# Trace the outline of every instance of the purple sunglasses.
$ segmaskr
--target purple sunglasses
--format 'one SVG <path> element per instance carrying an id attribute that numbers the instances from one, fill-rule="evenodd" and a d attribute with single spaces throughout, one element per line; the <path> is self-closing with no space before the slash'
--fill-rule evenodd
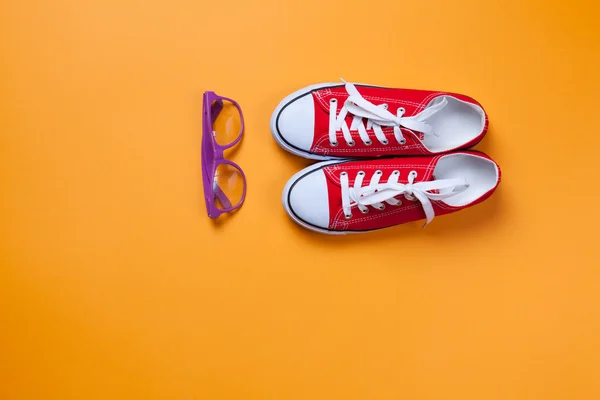
<path id="1" fill-rule="evenodd" d="M 202 169 L 204 192 L 206 205 L 209 218 L 216 218 L 223 214 L 237 209 L 243 204 L 246 193 L 246 181 L 244 173 L 238 165 L 231 161 L 225 159 L 223 155 L 224 151 L 234 146 L 241 140 L 244 129 L 244 122 L 242 112 L 238 103 L 231 99 L 220 96 L 213 92 L 207 90 L 203 97 L 203 120 L 202 143 Z M 213 129 L 213 123 L 224 108 L 224 101 L 229 102 L 236 107 L 239 112 L 241 127 L 240 131 L 235 140 L 223 146 L 219 145 L 215 138 L 215 133 Z M 243 190 L 241 198 L 237 204 L 232 204 L 226 194 L 218 184 L 215 179 L 215 175 L 217 168 L 222 165 L 229 165 L 239 171 L 243 185 Z M 215 203 L 217 199 L 222 207 L 217 207 Z"/>

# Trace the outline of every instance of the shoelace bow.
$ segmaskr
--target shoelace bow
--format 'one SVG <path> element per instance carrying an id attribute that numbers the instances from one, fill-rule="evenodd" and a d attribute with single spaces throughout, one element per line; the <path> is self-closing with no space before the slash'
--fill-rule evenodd
<path id="1" fill-rule="evenodd" d="M 393 127 L 395 137 L 399 144 L 404 145 L 406 141 L 400 128 L 402 127 L 428 135 L 436 135 L 431 126 L 425 121 L 446 106 L 448 102 L 445 98 L 412 117 L 404 117 L 405 109 L 400 107 L 395 115 L 388 111 L 386 104 L 376 105 L 363 98 L 355 86 L 351 83 L 346 82 L 342 79 L 345 84 L 345 89 L 349 96 L 337 114 L 338 102 L 336 98 L 330 99 L 329 141 L 332 146 L 338 145 L 336 132 L 341 130 L 344 138 L 349 146 L 355 146 L 350 130 L 357 130 L 361 139 L 365 145 L 373 144 L 366 130 L 373 129 L 378 142 L 387 145 L 388 141 L 383 132 L 382 127 Z M 348 114 L 355 115 L 349 128 L 345 120 Z M 366 128 L 363 123 L 362 119 L 367 119 Z"/>
<path id="2" fill-rule="evenodd" d="M 402 202 L 395 197 L 403 195 L 408 200 L 420 202 L 425 212 L 426 220 L 425 226 L 431 222 L 435 215 L 431 200 L 442 200 L 456 195 L 466 190 L 469 186 L 465 179 L 446 179 L 429 181 L 415 182 L 417 175 L 416 171 L 411 171 L 408 176 L 408 183 L 404 184 L 398 182 L 400 175 L 400 171 L 393 171 L 386 183 L 380 183 L 383 171 L 376 171 L 370 181 L 368 186 L 362 186 L 365 175 L 364 171 L 359 171 L 354 182 L 354 186 L 350 188 L 348 173 L 344 171 L 340 175 L 343 211 L 346 219 L 352 218 L 351 208 L 357 206 L 364 215 L 369 211 L 368 205 L 383 211 L 385 207 L 384 202 L 393 206 L 399 206 Z M 433 194 L 432 191 L 439 191 Z"/>

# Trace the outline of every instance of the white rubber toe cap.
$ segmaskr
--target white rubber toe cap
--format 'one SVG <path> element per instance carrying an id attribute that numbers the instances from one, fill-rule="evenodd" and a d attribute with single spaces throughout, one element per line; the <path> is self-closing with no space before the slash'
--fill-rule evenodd
<path id="1" fill-rule="evenodd" d="M 329 229 L 329 205 L 328 192 L 325 174 L 321 168 L 300 178 L 296 182 L 291 188 L 289 194 L 289 205 L 292 212 L 299 218 L 311 225 L 325 229 Z"/>
<path id="2" fill-rule="evenodd" d="M 297 148 L 305 151 L 309 151 L 312 145 L 314 137 L 314 110 L 315 106 L 312 94 L 310 92 L 293 101 L 283 108 L 278 118 L 277 127 L 278 132 L 283 139 L 291 145 Z"/>

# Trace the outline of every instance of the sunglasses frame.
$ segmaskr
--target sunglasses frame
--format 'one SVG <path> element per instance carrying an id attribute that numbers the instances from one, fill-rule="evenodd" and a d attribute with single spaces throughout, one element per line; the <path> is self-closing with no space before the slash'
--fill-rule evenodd
<path id="1" fill-rule="evenodd" d="M 244 120 L 241 108 L 237 102 L 229 98 L 218 95 L 211 91 L 206 91 L 203 96 L 203 122 L 202 131 L 201 158 L 204 193 L 205 201 L 209 218 L 216 218 L 225 213 L 233 211 L 241 207 L 245 199 L 247 185 L 245 175 L 240 166 L 233 162 L 224 158 L 224 151 L 238 144 L 242 138 L 244 130 Z M 224 146 L 219 145 L 216 141 L 213 129 L 213 122 L 217 117 L 222 109 L 223 101 L 227 101 L 233 104 L 239 111 L 241 123 L 241 127 L 240 132 L 235 140 Z M 216 184 L 214 180 L 216 170 L 221 165 L 229 165 L 235 168 L 240 172 L 243 182 L 243 190 L 242 197 L 239 203 L 235 205 L 231 205 L 229 201 L 221 189 Z M 217 198 L 224 208 L 220 209 L 215 204 L 214 198 Z M 212 103 L 216 101 L 220 107 L 212 107 Z"/>

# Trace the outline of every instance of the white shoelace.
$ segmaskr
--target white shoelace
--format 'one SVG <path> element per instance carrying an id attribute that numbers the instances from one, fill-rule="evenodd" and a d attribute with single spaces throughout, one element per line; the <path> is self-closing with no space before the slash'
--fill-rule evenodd
<path id="1" fill-rule="evenodd" d="M 458 194 L 466 190 L 469 186 L 465 179 L 446 179 L 413 183 L 418 173 L 412 170 L 408 176 L 408 184 L 397 183 L 400 177 L 400 171 L 393 171 L 386 183 L 379 183 L 384 172 L 377 170 L 370 181 L 368 186 L 363 187 L 362 185 L 366 172 L 359 171 L 354 182 L 354 186 L 350 188 L 348 174 L 345 170 L 340 175 L 342 202 L 343 211 L 346 219 L 352 218 L 351 207 L 357 206 L 364 215 L 369 212 L 368 205 L 383 211 L 385 207 L 384 202 L 393 206 L 398 206 L 403 203 L 394 197 L 402 195 L 407 199 L 413 201 L 417 200 L 422 204 L 427 220 L 424 226 L 430 223 L 435 215 L 431 200 L 442 200 Z M 430 193 L 435 190 L 441 193 Z"/>
<path id="2" fill-rule="evenodd" d="M 358 130 L 361 139 L 366 146 L 373 144 L 366 130 L 373 129 L 378 141 L 384 145 L 389 143 L 381 128 L 393 126 L 395 138 L 401 146 L 406 143 L 400 127 L 404 127 L 411 130 L 421 132 L 426 135 L 435 135 L 431 126 L 426 123 L 427 118 L 438 112 L 446 106 L 448 102 L 445 98 L 412 117 L 404 117 L 405 108 L 398 108 L 396 116 L 387 110 L 387 104 L 376 105 L 363 98 L 354 85 L 342 80 L 345 84 L 345 88 L 349 96 L 338 114 L 338 101 L 334 98 L 330 100 L 329 140 L 332 146 L 338 146 L 336 132 L 341 130 L 344 138 L 349 146 L 355 146 L 350 130 Z M 347 126 L 345 119 L 349 113 L 354 116 L 351 127 Z M 363 118 L 367 119 L 366 128 L 363 122 Z"/>

